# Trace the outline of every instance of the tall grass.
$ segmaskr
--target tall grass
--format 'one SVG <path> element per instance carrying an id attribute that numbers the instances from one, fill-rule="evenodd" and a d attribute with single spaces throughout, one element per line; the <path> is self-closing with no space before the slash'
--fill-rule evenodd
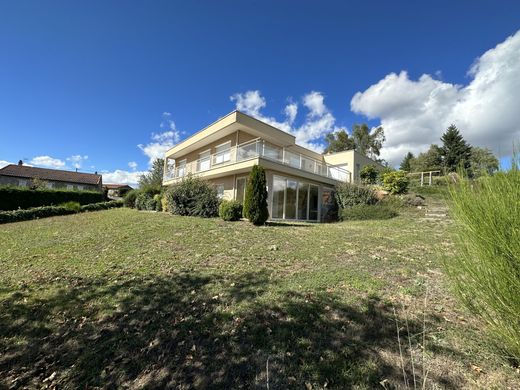
<path id="1" fill-rule="evenodd" d="M 456 291 L 465 305 L 473 312 L 484 320 L 491 335 L 510 358 L 520 361 L 520 172 L 516 161 L 512 170 L 481 178 L 477 181 L 462 180 L 458 184 L 450 186 L 451 206 L 457 226 L 457 239 L 459 255 L 445 262 L 446 269 Z"/>

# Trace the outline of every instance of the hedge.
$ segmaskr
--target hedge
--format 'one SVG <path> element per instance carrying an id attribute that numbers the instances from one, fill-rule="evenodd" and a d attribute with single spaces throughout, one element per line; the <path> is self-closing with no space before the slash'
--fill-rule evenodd
<path id="1" fill-rule="evenodd" d="M 35 208 L 7 211 L 0 211 L 0 224 L 14 222 L 24 221 L 28 220 L 77 213 L 74 209 L 64 206 L 44 206 Z M 81 206 L 80 212 L 104 210 L 111 208 L 120 207 L 124 204 L 120 201 L 111 201 L 107 202 L 103 202 L 85 205 Z"/>
<path id="2" fill-rule="evenodd" d="M 77 202 L 82 205 L 103 202 L 104 198 L 103 193 L 91 191 L 56 190 L 50 189 L 33 189 L 21 187 L 3 186 L 0 189 L 0 210 L 4 211 L 21 209 L 25 209 L 43 206 L 59 205 L 70 201 Z"/>

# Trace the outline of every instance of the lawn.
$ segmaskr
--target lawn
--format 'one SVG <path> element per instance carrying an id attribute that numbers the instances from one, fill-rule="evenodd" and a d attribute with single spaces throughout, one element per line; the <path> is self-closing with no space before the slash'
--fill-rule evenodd
<path id="1" fill-rule="evenodd" d="M 455 255 L 452 238 L 453 225 L 447 217 L 424 218 L 425 210 L 408 209 L 392 220 L 323 224 L 278 224 L 257 228 L 245 222 L 227 222 L 124 209 L 111 210 L 0 225 L 0 387 L 11 388 L 122 388 L 300 388 L 402 388 L 415 385 L 430 388 L 515 388 L 520 378 L 518 371 L 504 363 L 487 344 L 482 327 L 457 304 L 448 290 L 441 268 L 441 261 Z M 431 207 L 444 207 L 442 199 L 429 199 Z"/>

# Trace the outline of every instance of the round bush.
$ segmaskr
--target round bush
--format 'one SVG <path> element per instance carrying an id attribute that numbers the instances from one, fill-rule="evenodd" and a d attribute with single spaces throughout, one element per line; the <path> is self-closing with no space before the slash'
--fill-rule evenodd
<path id="1" fill-rule="evenodd" d="M 189 175 L 180 182 L 173 185 L 167 190 L 166 194 L 169 211 L 173 214 L 185 216 L 214 217 L 218 216 L 218 209 L 219 201 L 216 190 L 208 182 L 196 177 Z"/>
<path id="2" fill-rule="evenodd" d="M 229 201 L 230 200 L 225 200 L 220 203 L 219 209 L 219 216 L 225 221 L 235 221 L 239 220 L 242 216 L 242 210 L 243 208 L 241 203 L 237 201 L 233 200 Z"/>
<path id="3" fill-rule="evenodd" d="M 336 186 L 335 196 L 338 206 L 343 209 L 349 207 L 360 204 L 367 205 L 371 205 L 377 203 L 378 200 L 375 193 L 373 189 L 363 186 L 350 183 L 343 183 Z"/>
<path id="4" fill-rule="evenodd" d="M 388 172 L 383 175 L 383 188 L 388 191 L 392 194 L 399 194 L 404 193 L 407 191 L 409 184 L 409 179 L 405 171 L 394 171 L 392 172 Z"/>
<path id="5" fill-rule="evenodd" d="M 124 205 L 125 207 L 134 208 L 135 208 L 135 204 L 137 195 L 138 195 L 138 191 L 134 189 L 129 191 L 128 191 L 124 197 L 124 201 L 123 199 Z"/>
<path id="6" fill-rule="evenodd" d="M 135 207 L 139 210 L 155 210 L 155 202 L 152 196 L 148 193 L 143 192 L 139 192 L 136 198 L 135 203 Z"/>

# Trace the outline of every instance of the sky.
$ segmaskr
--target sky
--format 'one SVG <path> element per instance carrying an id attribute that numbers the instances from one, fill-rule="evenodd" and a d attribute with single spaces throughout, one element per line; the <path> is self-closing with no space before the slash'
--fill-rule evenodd
<path id="1" fill-rule="evenodd" d="M 513 142 L 520 143 L 520 1 L 362 1 L 152 1 L 0 1 L 0 166 L 21 160 L 35 166 L 103 173 L 103 181 L 135 184 L 140 174 L 148 169 L 151 162 L 176 143 L 236 108 L 296 135 L 297 143 L 321 151 L 325 134 L 360 123 L 384 127 L 386 139 L 381 156 L 395 166 L 409 150 L 416 154 L 438 141 L 448 124 L 455 123 L 470 144 L 491 148 L 505 164 L 512 154 Z"/>

